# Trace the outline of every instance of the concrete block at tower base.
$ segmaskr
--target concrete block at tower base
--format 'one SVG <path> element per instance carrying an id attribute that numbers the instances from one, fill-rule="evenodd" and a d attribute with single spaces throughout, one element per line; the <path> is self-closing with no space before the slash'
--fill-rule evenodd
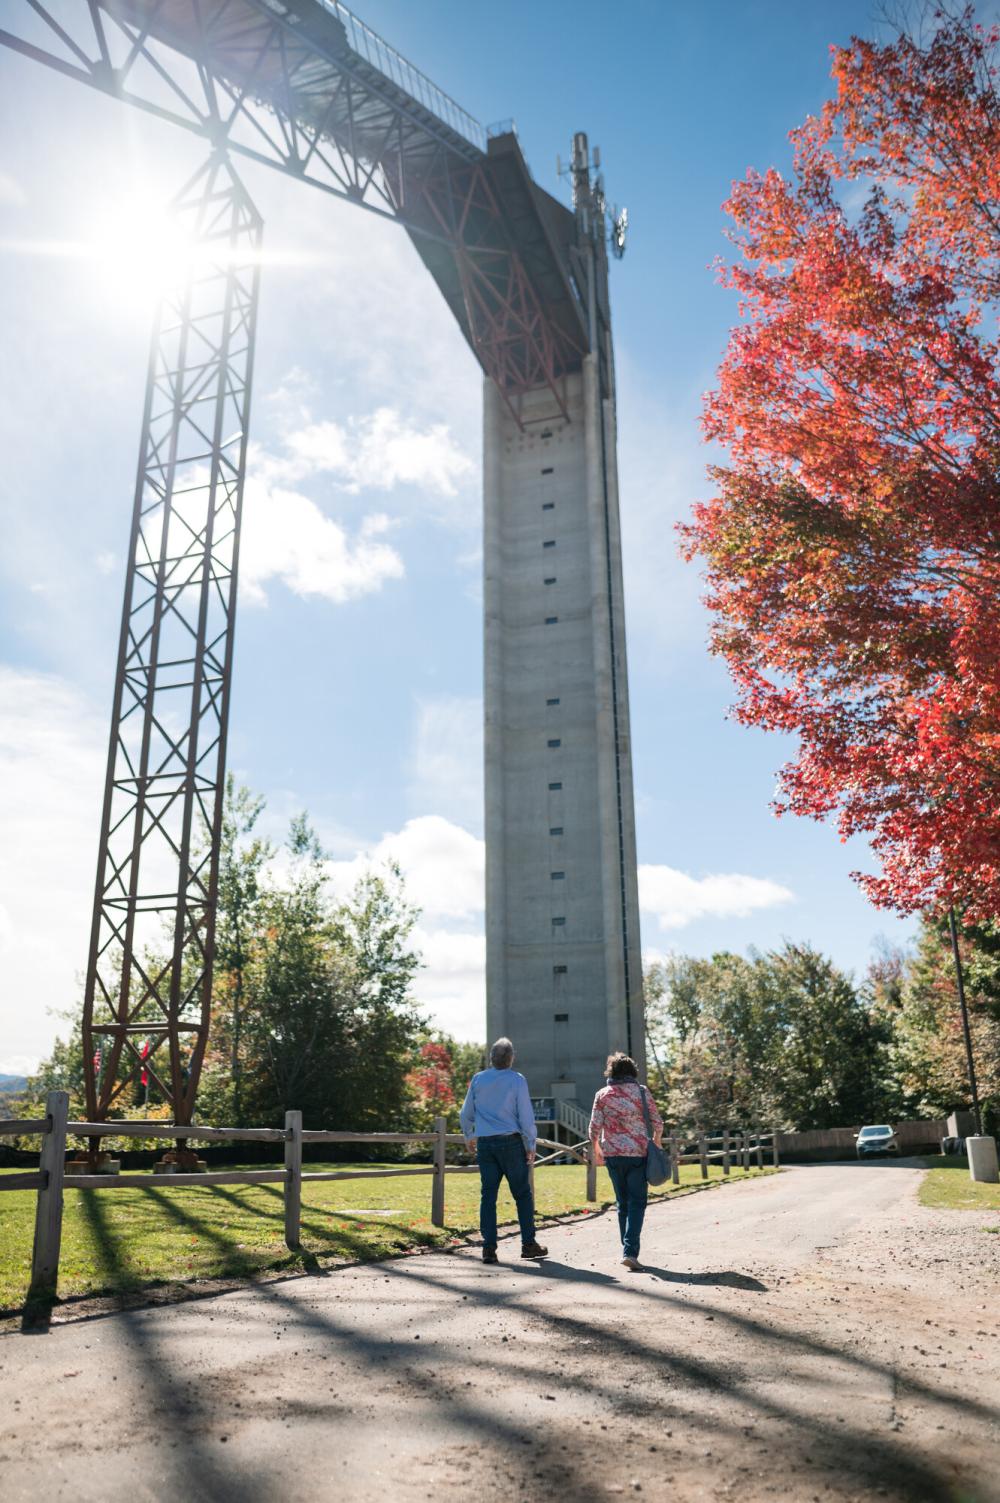
<path id="1" fill-rule="evenodd" d="M 989 1136 L 975 1136 L 966 1137 L 966 1148 L 969 1162 L 970 1176 L 973 1181 L 985 1183 L 1000 1183 L 1000 1166 L 998 1166 L 998 1154 L 996 1138 Z"/>

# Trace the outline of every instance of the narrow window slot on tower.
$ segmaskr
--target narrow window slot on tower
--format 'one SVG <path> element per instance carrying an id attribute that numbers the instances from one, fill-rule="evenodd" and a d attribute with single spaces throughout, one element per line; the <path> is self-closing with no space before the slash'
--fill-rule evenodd
<path id="1" fill-rule="evenodd" d="M 541 472 L 544 475 L 549 475 L 553 473 L 553 467 L 544 467 Z"/>
<path id="2" fill-rule="evenodd" d="M 563 916 L 557 916 L 552 918 L 552 926 L 555 927 L 565 926 L 566 922 L 566 918 Z"/>
<path id="3" fill-rule="evenodd" d="M 568 969 L 567 965 L 554 965 L 553 970 L 554 974 L 566 974 Z"/>
<path id="4" fill-rule="evenodd" d="M 569 1022 L 569 1013 L 556 1013 L 554 1016 L 554 1022 Z"/>
<path id="5" fill-rule="evenodd" d="M 547 549 L 552 548 L 556 546 L 555 540 L 544 540 L 543 543 L 543 548 Z"/>
<path id="6" fill-rule="evenodd" d="M 556 503 L 550 501 L 542 504 L 542 509 L 546 511 L 553 510 Z"/>
<path id="7" fill-rule="evenodd" d="M 549 832 L 550 836 L 562 836 L 564 832 L 564 827 L 560 826 L 550 827 Z"/>
<path id="8" fill-rule="evenodd" d="M 560 704 L 560 697 L 551 697 L 546 700 L 547 706 L 555 706 Z"/>
<path id="9" fill-rule="evenodd" d="M 549 791 L 557 791 L 562 790 L 562 782 L 549 782 L 548 787 Z"/>
<path id="10" fill-rule="evenodd" d="M 558 617 L 556 616 L 545 617 L 545 625 L 556 624 L 558 621 Z"/>
<path id="11" fill-rule="evenodd" d="M 550 748 L 557 748 L 561 746 L 561 739 L 557 738 L 547 740 L 547 746 Z"/>
<path id="12" fill-rule="evenodd" d="M 552 880 L 565 880 L 565 871 L 553 871 L 550 875 Z"/>
<path id="13" fill-rule="evenodd" d="M 544 583 L 546 586 L 550 585 L 554 585 L 557 581 L 556 577 L 553 576 L 544 578 Z"/>

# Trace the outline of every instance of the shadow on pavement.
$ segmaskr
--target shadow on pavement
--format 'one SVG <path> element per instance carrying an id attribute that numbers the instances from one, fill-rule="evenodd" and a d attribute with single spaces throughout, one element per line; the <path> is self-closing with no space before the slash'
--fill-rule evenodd
<path id="1" fill-rule="evenodd" d="M 548 1311 L 533 1297 L 529 1315 L 545 1324 L 555 1344 L 596 1346 L 593 1380 L 548 1375 L 548 1380 L 572 1389 L 592 1389 L 597 1397 L 608 1394 L 606 1375 L 601 1369 L 600 1348 L 628 1357 L 638 1374 L 651 1381 L 680 1380 L 683 1408 L 670 1393 L 656 1403 L 657 1418 L 686 1420 L 697 1407 L 699 1393 L 734 1400 L 733 1420 L 713 1416 L 713 1429 L 744 1435 L 748 1413 L 791 1426 L 783 1445 L 772 1443 L 767 1465 L 777 1479 L 785 1475 L 790 1464 L 804 1463 L 815 1477 L 824 1464 L 833 1475 L 850 1477 L 858 1486 L 885 1488 L 885 1494 L 917 1503 L 955 1503 L 954 1483 L 932 1461 L 913 1455 L 906 1442 L 878 1432 L 861 1419 L 851 1424 L 833 1408 L 825 1412 L 782 1404 L 775 1396 L 773 1384 L 754 1386 L 731 1361 L 718 1361 L 653 1347 L 640 1338 L 641 1314 L 628 1326 L 618 1316 L 607 1323 Z M 798 1367 L 793 1357 L 808 1355 L 832 1360 L 882 1380 L 892 1393 L 898 1380 L 895 1368 L 810 1336 L 750 1319 L 736 1312 L 657 1293 L 656 1303 L 674 1305 L 680 1314 L 696 1311 L 730 1324 L 734 1334 L 763 1343 L 775 1354 L 769 1359 L 777 1370 L 784 1349 L 790 1371 Z M 526 1293 L 537 1296 L 537 1283 L 512 1292 L 454 1283 L 417 1264 L 391 1266 L 391 1277 L 422 1282 L 489 1305 L 518 1306 Z M 913 1379 L 906 1379 L 906 1389 L 938 1406 L 942 1418 L 958 1430 L 970 1408 L 969 1396 L 952 1397 Z M 972 1399 L 971 1406 L 980 1417 L 996 1425 L 1000 1410 Z M 635 1410 L 635 1398 L 624 1394 L 620 1405 L 625 1415 Z M 695 1280 L 724 1282 L 726 1275 L 695 1276 Z M 604 1274 L 589 1282 L 624 1283 Z"/>
<path id="2" fill-rule="evenodd" d="M 710 1403 L 712 1433 L 746 1448 L 747 1422 L 768 1423 L 766 1470 L 778 1486 L 795 1471 L 822 1483 L 823 1473 L 907 1503 L 954 1503 L 954 1482 L 933 1460 L 914 1454 L 907 1438 L 876 1427 L 856 1403 L 849 1418 L 836 1403 L 808 1403 L 835 1374 L 868 1380 L 891 1395 L 898 1380 L 894 1366 L 807 1332 L 784 1328 L 776 1311 L 760 1317 L 672 1292 L 670 1285 L 763 1292 L 767 1286 L 735 1271 L 688 1273 L 647 1266 L 644 1276 L 613 1275 L 560 1262 L 505 1262 L 493 1270 L 464 1254 L 381 1262 L 378 1291 L 388 1286 L 397 1306 L 369 1319 L 376 1286 L 362 1286 L 361 1295 L 300 1279 L 258 1285 L 241 1299 L 239 1318 L 249 1335 L 282 1327 L 309 1339 L 310 1352 L 331 1358 L 342 1392 L 382 1394 L 390 1381 L 404 1392 L 408 1406 L 422 1403 L 488 1456 L 499 1451 L 530 1477 L 512 1497 L 554 1491 L 575 1503 L 598 1503 L 607 1493 L 600 1461 L 601 1435 L 578 1428 L 579 1398 L 634 1427 L 696 1426 Z M 148 1404 L 174 1448 L 156 1452 L 178 1491 L 198 1478 L 198 1498 L 206 1503 L 270 1503 L 279 1494 L 267 1467 L 248 1468 L 237 1444 L 224 1453 L 210 1442 L 229 1415 L 226 1384 L 194 1386 L 183 1360 L 184 1342 L 169 1311 L 156 1316 L 124 1314 L 124 1346 L 146 1384 Z M 280 1394 L 254 1403 L 255 1424 L 349 1424 L 343 1397 L 333 1392 L 291 1413 Z M 970 1414 L 995 1425 L 998 1411 L 968 1392 L 952 1398 L 914 1377 L 905 1379 L 905 1391 L 932 1404 L 949 1431 L 960 1433 Z M 541 1346 L 497 1345 L 497 1339 L 462 1329 L 463 1312 L 477 1308 L 491 1316 L 517 1312 L 544 1336 Z M 725 1353 L 705 1355 L 670 1339 L 669 1315 L 709 1315 L 733 1335 Z M 572 1283 L 626 1291 L 627 1300 L 570 1310 L 547 1307 L 545 1289 Z M 82 1194 L 80 1203 L 110 1277 L 122 1272 L 99 1192 Z M 543 1421 L 530 1402 L 513 1416 L 496 1395 L 500 1363 L 505 1381 L 519 1397 L 550 1399 Z M 159 1191 L 152 1192 L 168 1215 L 211 1236 L 212 1230 Z M 626 1360 L 633 1385 L 627 1389 L 608 1382 L 617 1358 Z M 409 1326 L 416 1309 L 426 1318 L 425 1339 L 417 1345 Z M 412 1294 L 419 1288 L 433 1300 L 418 1308 Z M 786 1386 L 760 1377 L 769 1371 L 785 1378 Z M 279 1372 L 277 1353 L 266 1371 Z M 239 1362 L 237 1346 L 226 1356 Z"/>
<path id="3" fill-rule="evenodd" d="M 233 1452 L 231 1462 L 210 1443 L 216 1432 L 206 1399 L 190 1390 L 188 1372 L 170 1359 L 148 1318 L 127 1312 L 119 1317 L 125 1324 L 130 1340 L 130 1351 L 149 1390 L 143 1401 L 147 1415 L 155 1415 L 158 1430 L 170 1436 L 169 1450 L 161 1453 L 164 1463 L 174 1474 L 173 1486 L 164 1486 L 164 1494 L 202 1499 L 209 1503 L 272 1503 L 277 1493 L 260 1470 L 248 1471 Z M 104 1265 L 113 1273 L 118 1263 L 118 1250 L 99 1191 L 83 1191 L 80 1196 L 81 1211 L 91 1230 Z M 123 1488 L 109 1488 L 107 1496 L 124 1496 Z M 124 1414 L 120 1419 L 126 1427 L 131 1417 Z"/>
<path id="4" fill-rule="evenodd" d="M 757 1279 L 734 1271 L 725 1271 L 698 1273 L 672 1271 L 643 1263 L 642 1272 L 664 1282 L 690 1286 L 731 1288 L 751 1292 L 768 1292 L 768 1286 Z"/>

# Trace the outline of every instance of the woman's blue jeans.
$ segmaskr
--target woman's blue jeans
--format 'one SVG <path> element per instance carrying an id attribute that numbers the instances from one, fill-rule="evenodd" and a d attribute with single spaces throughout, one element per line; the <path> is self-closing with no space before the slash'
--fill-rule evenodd
<path id="1" fill-rule="evenodd" d="M 646 1176 L 646 1161 L 644 1156 L 607 1156 L 605 1162 L 616 1195 L 618 1216 L 624 1256 L 638 1258 L 641 1234 L 647 1204 L 648 1188 Z"/>

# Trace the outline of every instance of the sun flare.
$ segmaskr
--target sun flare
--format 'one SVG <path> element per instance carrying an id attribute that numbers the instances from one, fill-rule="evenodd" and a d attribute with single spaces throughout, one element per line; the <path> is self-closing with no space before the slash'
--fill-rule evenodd
<path id="1" fill-rule="evenodd" d="M 148 307 L 164 292 L 186 279 L 192 269 L 207 254 L 194 235 L 170 210 L 168 205 L 151 194 L 134 195 L 107 205 L 86 232 L 85 239 L 102 281 L 113 293 L 130 303 Z"/>

